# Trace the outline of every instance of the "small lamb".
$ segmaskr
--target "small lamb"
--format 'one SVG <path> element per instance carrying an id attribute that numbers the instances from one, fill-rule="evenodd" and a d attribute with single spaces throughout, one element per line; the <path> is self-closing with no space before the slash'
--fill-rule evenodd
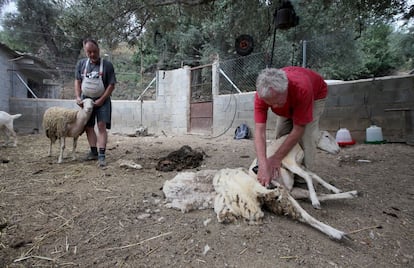
<path id="1" fill-rule="evenodd" d="M 61 107 L 51 107 L 46 110 L 43 117 L 43 127 L 46 135 L 50 140 L 49 152 L 48 156 L 52 156 L 52 145 L 58 138 L 60 142 L 60 154 L 58 159 L 58 163 L 62 163 L 63 159 L 63 154 L 65 147 L 65 137 L 73 137 L 73 144 L 72 157 L 74 161 L 76 159 L 75 150 L 76 152 L 77 141 L 80 135 L 83 133 L 85 126 L 89 119 L 92 113 L 94 105 L 94 101 L 88 98 L 83 100 L 83 109 L 79 110 L 68 109 Z"/>
<path id="2" fill-rule="evenodd" d="M 4 145 L 6 146 L 8 143 L 11 137 L 13 138 L 13 142 L 12 146 L 15 147 L 17 146 L 17 136 L 14 130 L 13 124 L 14 120 L 22 116 L 19 114 L 11 115 L 6 112 L 2 111 L 0 111 L 0 131 L 4 133 L 5 133 L 6 139 L 7 139 Z"/>

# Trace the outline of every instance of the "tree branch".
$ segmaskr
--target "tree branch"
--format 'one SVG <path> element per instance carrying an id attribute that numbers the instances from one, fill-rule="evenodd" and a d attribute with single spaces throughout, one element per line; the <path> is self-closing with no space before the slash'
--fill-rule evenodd
<path id="1" fill-rule="evenodd" d="M 215 1 L 213 0 L 154 0 L 156 1 L 151 1 L 151 5 L 154 6 L 164 6 L 176 4 L 181 4 L 190 6 L 194 6 L 204 4 L 205 4 Z"/>

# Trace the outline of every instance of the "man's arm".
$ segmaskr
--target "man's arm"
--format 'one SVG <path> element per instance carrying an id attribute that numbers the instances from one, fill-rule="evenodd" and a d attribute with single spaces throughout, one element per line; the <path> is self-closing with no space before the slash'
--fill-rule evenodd
<path id="1" fill-rule="evenodd" d="M 110 84 L 105 90 L 103 95 L 96 100 L 95 103 L 96 106 L 100 106 L 103 105 L 103 104 L 107 98 L 111 96 L 112 93 L 115 88 L 115 86 L 114 84 Z"/>
<path id="2" fill-rule="evenodd" d="M 81 97 L 81 80 L 79 80 L 75 79 L 74 88 L 75 86 L 75 94 L 76 102 L 79 106 L 82 102 Z"/>
<path id="3" fill-rule="evenodd" d="M 266 149 L 267 151 L 266 144 L 266 123 L 255 123 L 255 133 L 254 138 L 257 160 L 258 167 L 257 180 L 264 186 L 268 186 L 272 178 L 272 170 L 270 166 L 269 167 L 269 162 L 267 158 Z"/>
<path id="4" fill-rule="evenodd" d="M 280 168 L 281 163 L 283 159 L 290 151 L 299 141 L 303 135 L 305 129 L 305 125 L 293 125 L 292 131 L 290 132 L 285 140 L 281 145 L 277 151 L 270 158 L 270 160 L 272 164 L 272 167 L 274 164 L 276 168 Z"/>
<path id="5" fill-rule="evenodd" d="M 256 152 L 257 159 L 259 163 L 265 161 L 266 159 L 266 124 L 262 123 L 256 123 L 255 125 L 255 129 L 254 140 Z"/>

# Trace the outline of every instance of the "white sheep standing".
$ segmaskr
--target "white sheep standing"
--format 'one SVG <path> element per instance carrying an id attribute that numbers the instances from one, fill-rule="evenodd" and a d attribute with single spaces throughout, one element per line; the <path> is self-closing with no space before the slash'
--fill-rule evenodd
<path id="1" fill-rule="evenodd" d="M 94 103 L 92 99 L 87 98 L 82 101 L 83 105 L 83 109 L 77 110 L 60 107 L 51 107 L 46 110 L 43 117 L 43 128 L 47 137 L 50 139 L 49 156 L 52 156 L 52 145 L 58 138 L 60 142 L 60 154 L 58 159 L 58 163 L 62 163 L 63 159 L 63 154 L 65 147 L 65 137 L 73 137 L 73 144 L 72 157 L 74 161 L 76 159 L 75 150 L 76 152 L 77 141 L 80 135 L 83 133 L 85 126 L 89 119 L 93 111 Z"/>
<path id="2" fill-rule="evenodd" d="M 16 147 L 17 143 L 17 136 L 14 130 L 13 124 L 14 120 L 22 116 L 20 115 L 22 114 L 17 114 L 11 115 L 6 112 L 2 111 L 0 111 L 0 131 L 4 132 L 7 140 L 6 139 L 5 145 L 7 145 L 10 139 L 10 137 L 13 137 L 13 144 L 12 146 Z"/>

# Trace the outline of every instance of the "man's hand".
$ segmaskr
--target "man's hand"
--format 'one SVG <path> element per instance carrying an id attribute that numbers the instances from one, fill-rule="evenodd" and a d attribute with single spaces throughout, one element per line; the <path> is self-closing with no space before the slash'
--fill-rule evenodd
<path id="1" fill-rule="evenodd" d="M 257 176 L 258 181 L 265 187 L 268 187 L 271 181 L 274 179 L 279 177 L 280 171 L 280 163 L 276 163 L 272 162 L 272 158 L 267 158 L 266 163 L 262 163 L 259 167 L 258 173 Z M 279 164 L 278 168 L 275 164 Z"/>
<path id="2" fill-rule="evenodd" d="M 80 97 L 76 97 L 76 103 L 78 106 L 83 108 L 83 103 L 81 98 Z"/>
<path id="3" fill-rule="evenodd" d="M 260 168 L 259 166 L 259 169 L 257 179 L 261 185 L 267 187 L 269 184 L 271 180 L 271 176 L 269 172 L 264 168 Z"/>
<path id="4" fill-rule="evenodd" d="M 99 107 L 103 105 L 105 101 L 105 99 L 101 97 L 99 99 L 95 100 L 95 106 Z"/>
<path id="5" fill-rule="evenodd" d="M 265 163 L 259 164 L 259 170 L 257 176 L 258 181 L 263 185 L 263 186 L 268 187 L 271 181 L 280 177 L 280 174 L 281 162 L 277 156 L 275 155 L 274 155 L 268 158 L 267 158 Z"/>

